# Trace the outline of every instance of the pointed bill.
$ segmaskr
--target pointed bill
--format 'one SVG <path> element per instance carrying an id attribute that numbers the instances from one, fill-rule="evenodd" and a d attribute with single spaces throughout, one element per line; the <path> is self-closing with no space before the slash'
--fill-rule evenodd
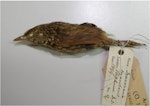
<path id="1" fill-rule="evenodd" d="M 15 38 L 14 41 L 26 40 L 26 37 L 25 36 L 22 36 Z"/>

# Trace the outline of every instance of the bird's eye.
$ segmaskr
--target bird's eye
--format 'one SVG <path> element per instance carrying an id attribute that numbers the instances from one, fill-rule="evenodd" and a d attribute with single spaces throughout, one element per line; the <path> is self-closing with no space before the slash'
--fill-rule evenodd
<path id="1" fill-rule="evenodd" d="M 34 36 L 33 35 L 33 33 L 29 34 L 30 37 Z"/>
<path id="2" fill-rule="evenodd" d="M 43 33 L 39 33 L 39 37 L 43 37 Z"/>

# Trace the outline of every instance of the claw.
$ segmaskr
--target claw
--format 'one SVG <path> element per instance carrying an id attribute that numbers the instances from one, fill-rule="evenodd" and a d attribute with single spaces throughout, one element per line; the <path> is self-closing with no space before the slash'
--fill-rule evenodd
<path id="1" fill-rule="evenodd" d="M 141 45 L 145 46 L 147 44 L 143 44 L 133 41 L 128 41 L 130 42 L 126 45 L 129 47 L 138 46 L 143 46 Z"/>

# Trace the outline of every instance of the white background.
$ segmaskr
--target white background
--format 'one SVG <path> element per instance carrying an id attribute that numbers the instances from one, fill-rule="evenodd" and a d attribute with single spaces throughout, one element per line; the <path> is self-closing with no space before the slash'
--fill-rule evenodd
<path id="1" fill-rule="evenodd" d="M 108 55 L 108 52 L 98 49 L 84 54 L 72 56 L 62 55 L 55 55 L 51 53 L 49 49 L 40 47 L 36 48 L 20 43 L 16 43 L 11 40 L 23 34 L 27 30 L 37 25 L 45 23 L 49 23 L 55 21 L 62 21 L 79 24 L 85 22 L 90 22 L 95 24 L 107 32 L 116 36 L 117 39 L 127 39 L 133 35 L 138 34 L 148 37 L 149 33 L 149 21 L 148 17 L 149 13 L 148 2 L 86 2 L 88 1 L 80 2 L 66 2 L 60 1 L 62 2 L 2 2 L 2 104 L 11 105 L 51 105 L 55 104 L 60 105 L 68 105 L 66 104 L 75 105 L 97 105 L 101 104 L 101 97 L 104 78 L 103 79 L 102 68 Z M 148 90 L 149 64 L 149 49 L 141 48 L 139 49 L 135 49 L 135 56 L 139 59 L 141 70 L 145 85 L 147 93 L 149 92 Z"/>

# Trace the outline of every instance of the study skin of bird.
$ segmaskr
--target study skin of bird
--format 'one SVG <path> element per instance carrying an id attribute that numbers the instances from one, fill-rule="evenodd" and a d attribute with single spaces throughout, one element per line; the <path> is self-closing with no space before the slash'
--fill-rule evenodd
<path id="1" fill-rule="evenodd" d="M 93 49 L 98 48 L 102 48 L 107 49 L 110 47 L 108 46 L 114 45 L 121 46 L 121 43 L 119 42 L 126 42 L 125 40 L 123 41 L 116 40 L 109 38 L 108 39 L 107 33 L 100 28 L 98 27 L 94 24 L 90 23 L 74 24 L 63 22 L 51 22 L 53 23 L 44 24 L 36 26 L 30 29 L 21 36 L 13 40 L 16 41 L 27 41 L 32 43 L 35 45 L 44 46 L 57 51 L 65 53 L 72 54 L 78 53 Z M 129 41 L 127 45 L 125 46 L 130 47 L 137 46 L 141 46 L 142 44 L 133 41 Z"/>

